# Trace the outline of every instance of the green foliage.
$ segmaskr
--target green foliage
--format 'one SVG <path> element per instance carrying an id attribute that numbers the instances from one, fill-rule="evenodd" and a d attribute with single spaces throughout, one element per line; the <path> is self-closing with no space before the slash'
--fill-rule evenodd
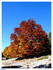
<path id="1" fill-rule="evenodd" d="M 51 45 L 51 31 L 48 36 L 49 38 L 49 42 Z"/>

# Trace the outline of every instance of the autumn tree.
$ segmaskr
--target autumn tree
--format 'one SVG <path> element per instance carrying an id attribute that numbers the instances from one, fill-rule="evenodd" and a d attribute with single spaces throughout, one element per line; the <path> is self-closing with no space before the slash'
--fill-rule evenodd
<path id="1" fill-rule="evenodd" d="M 48 53 L 49 49 L 48 48 L 48 38 L 46 32 L 42 29 L 41 25 L 37 24 L 36 23 L 34 20 L 29 20 L 27 21 L 23 21 L 20 23 L 20 27 L 14 28 L 14 32 L 15 33 L 11 34 L 10 38 L 12 41 L 10 47 L 9 47 L 12 51 L 8 53 L 10 57 L 13 57 L 11 58 L 16 57 L 21 57 L 21 58 L 35 55 L 36 56 L 40 56 L 38 55 L 42 54 L 46 53 L 44 54 Z M 12 52 L 13 50 L 13 54 Z M 11 49 L 11 47 L 12 47 L 12 48 Z M 7 50 L 8 50 L 8 49 L 7 48 Z"/>

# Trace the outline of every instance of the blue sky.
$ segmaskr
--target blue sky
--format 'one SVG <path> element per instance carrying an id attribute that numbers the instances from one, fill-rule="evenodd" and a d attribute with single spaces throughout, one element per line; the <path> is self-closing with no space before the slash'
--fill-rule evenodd
<path id="1" fill-rule="evenodd" d="M 41 25 L 44 31 L 48 34 L 51 30 L 51 3 L 49 2 L 2 2 L 2 49 L 3 51 L 5 47 L 9 46 L 11 41 L 10 40 L 10 36 L 12 32 L 13 34 L 13 30 L 15 27 L 19 27 L 19 23 L 24 20 L 28 21 L 26 20 L 33 18 L 36 22 L 36 23 Z"/>

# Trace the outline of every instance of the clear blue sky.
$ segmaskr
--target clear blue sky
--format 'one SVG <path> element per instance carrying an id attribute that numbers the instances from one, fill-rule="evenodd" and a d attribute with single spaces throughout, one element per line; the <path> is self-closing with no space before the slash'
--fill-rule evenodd
<path id="1" fill-rule="evenodd" d="M 51 30 L 51 3 L 49 2 L 2 2 L 2 50 L 6 47 L 10 45 L 10 34 L 13 33 L 13 29 L 16 27 L 19 27 L 19 23 L 24 20 L 29 20 L 27 19 L 33 18 L 36 22 L 38 24 L 42 25 L 43 30 L 48 34 Z"/>

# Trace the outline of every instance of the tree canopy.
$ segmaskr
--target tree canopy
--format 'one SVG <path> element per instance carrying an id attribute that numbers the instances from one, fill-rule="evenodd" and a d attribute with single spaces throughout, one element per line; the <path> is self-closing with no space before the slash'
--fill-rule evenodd
<path id="1" fill-rule="evenodd" d="M 48 38 L 46 32 L 43 30 L 41 25 L 39 24 L 35 24 L 37 23 L 33 20 L 29 20 L 27 21 L 23 21 L 20 23 L 20 27 L 18 27 L 14 28 L 14 34 L 13 32 L 10 36 L 10 38 L 12 41 L 10 46 L 5 48 L 3 52 L 4 56 L 7 57 L 7 56 L 11 58 L 15 57 L 19 57 L 22 58 L 35 55 L 36 56 L 43 54 L 47 52 L 48 52 L 49 48 L 48 50 Z"/>

